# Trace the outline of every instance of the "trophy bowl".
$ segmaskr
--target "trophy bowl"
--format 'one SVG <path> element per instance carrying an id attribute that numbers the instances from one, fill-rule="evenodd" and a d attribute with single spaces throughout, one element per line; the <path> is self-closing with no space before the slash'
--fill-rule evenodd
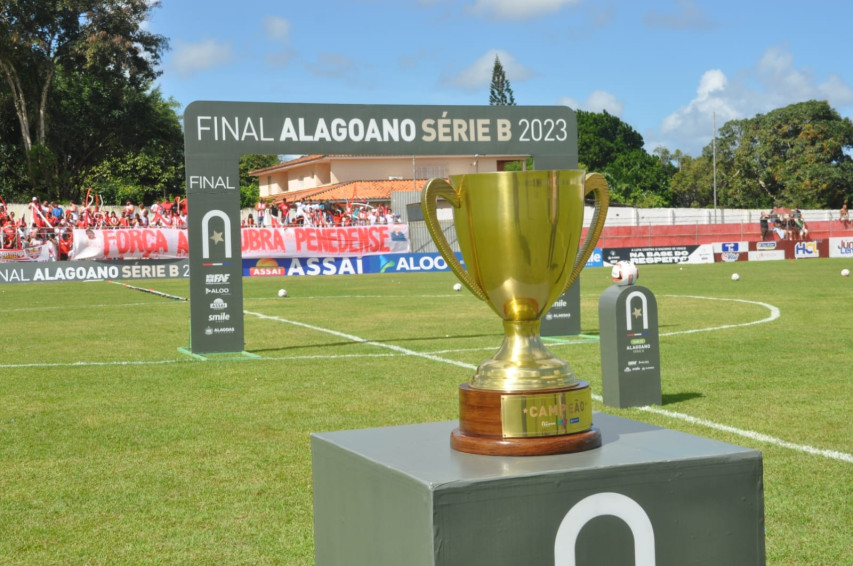
<path id="1" fill-rule="evenodd" d="M 451 447 L 462 452 L 498 455 L 537 455 L 575 452 L 601 446 L 600 432 L 592 423 L 591 393 L 588 382 L 577 380 L 568 363 L 552 355 L 540 338 L 540 319 L 557 298 L 575 282 L 593 250 L 602 229 L 609 200 L 606 181 L 600 174 L 574 170 L 482 173 L 450 177 L 450 183 L 442 179 L 430 179 L 422 194 L 422 206 L 427 228 L 450 269 L 475 296 L 484 301 L 503 320 L 504 340 L 496 354 L 479 365 L 470 382 L 460 385 L 460 426 L 451 434 Z M 437 201 L 440 197 L 451 205 L 464 267 L 454 254 L 437 220 Z M 596 206 L 586 238 L 581 246 L 585 197 L 592 192 Z"/>

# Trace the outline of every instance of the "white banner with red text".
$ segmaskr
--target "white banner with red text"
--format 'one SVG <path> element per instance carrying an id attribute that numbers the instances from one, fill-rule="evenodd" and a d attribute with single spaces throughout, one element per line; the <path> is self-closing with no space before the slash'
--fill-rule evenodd
<path id="1" fill-rule="evenodd" d="M 313 228 L 307 227 L 248 228 L 241 230 L 242 258 L 268 258 L 313 257 L 320 255 L 327 257 L 353 257 L 392 253 L 407 253 L 411 251 L 408 226 L 404 224 L 366 226 Z M 189 248 L 186 230 L 164 228 L 134 229 L 92 230 L 75 229 L 73 247 L 69 256 L 72 260 L 133 259 L 162 259 L 187 258 Z M 211 237 L 216 237 L 215 231 Z"/>
<path id="2" fill-rule="evenodd" d="M 5 262 L 20 262 L 24 261 L 31 262 L 43 262 L 55 259 L 55 246 L 49 243 L 30 246 L 20 249 L 6 249 L 0 250 L 0 263 Z"/>

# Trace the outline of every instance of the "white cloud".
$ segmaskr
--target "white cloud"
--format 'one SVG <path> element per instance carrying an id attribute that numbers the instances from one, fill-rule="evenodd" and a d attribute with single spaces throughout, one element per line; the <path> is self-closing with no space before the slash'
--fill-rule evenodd
<path id="1" fill-rule="evenodd" d="M 490 85 L 496 56 L 500 61 L 511 88 L 513 83 L 526 80 L 534 76 L 534 72 L 516 61 L 514 56 L 503 50 L 490 50 L 454 76 L 444 79 L 444 82 L 466 90 L 475 90 Z"/>
<path id="2" fill-rule="evenodd" d="M 588 97 L 584 105 L 585 109 L 594 112 L 601 112 L 605 110 L 610 114 L 617 116 L 621 116 L 624 109 L 624 103 L 616 98 L 616 96 L 605 91 L 595 90 Z"/>
<path id="3" fill-rule="evenodd" d="M 263 19 L 263 26 L 268 39 L 275 41 L 289 42 L 290 36 L 291 25 L 289 20 L 276 16 L 271 16 Z"/>
<path id="4" fill-rule="evenodd" d="M 817 86 L 825 99 L 829 100 L 833 106 L 845 106 L 853 104 L 853 89 L 850 85 L 846 84 L 840 76 L 836 74 L 831 74 L 824 83 Z"/>
<path id="5" fill-rule="evenodd" d="M 713 118 L 716 113 L 717 128 L 731 120 L 750 118 L 756 115 L 792 104 L 814 99 L 828 101 L 833 107 L 853 105 L 853 89 L 837 75 L 830 75 L 823 83 L 815 78 L 809 69 L 796 69 L 791 53 L 779 47 L 770 47 L 754 66 L 728 77 L 719 69 L 707 70 L 699 80 L 695 97 L 687 104 L 669 115 L 662 121 L 659 132 L 652 132 L 657 137 L 664 137 L 670 140 L 666 145 L 671 149 L 680 149 L 696 156 L 713 138 Z"/>
<path id="6" fill-rule="evenodd" d="M 690 154 L 698 154 L 703 146 L 707 144 L 713 136 L 713 123 L 716 115 L 717 126 L 721 125 L 727 121 L 743 117 L 741 111 L 732 104 L 733 89 L 729 88 L 729 80 L 720 69 L 714 69 L 705 72 L 700 79 L 695 98 L 689 104 L 666 117 L 661 124 L 662 135 L 679 140 L 675 147 L 669 149 L 681 149 Z"/>
<path id="7" fill-rule="evenodd" d="M 180 76 L 185 78 L 198 72 L 225 65 L 231 62 L 234 58 L 233 48 L 231 42 L 220 42 L 210 39 L 197 43 L 187 43 L 176 41 L 174 53 L 171 60 L 171 64 Z"/>
<path id="8" fill-rule="evenodd" d="M 579 4 L 584 0 L 526 0 L 522 1 L 516 0 L 476 0 L 471 11 L 477 14 L 493 17 L 502 20 L 514 20 L 535 18 L 543 15 L 555 13 L 565 6 Z"/>
<path id="9" fill-rule="evenodd" d="M 564 97 L 558 100 L 558 104 L 565 105 L 577 110 L 578 109 L 590 112 L 600 112 L 605 111 L 614 116 L 621 117 L 624 110 L 624 103 L 611 93 L 600 90 L 594 90 L 583 103 L 569 97 Z"/>

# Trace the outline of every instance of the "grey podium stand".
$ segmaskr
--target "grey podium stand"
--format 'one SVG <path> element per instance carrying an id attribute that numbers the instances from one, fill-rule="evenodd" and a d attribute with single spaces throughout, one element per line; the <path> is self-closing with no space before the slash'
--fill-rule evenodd
<path id="1" fill-rule="evenodd" d="M 579 335 L 581 331 L 580 310 L 580 279 L 578 278 L 565 293 L 561 294 L 552 306 L 543 316 L 540 323 L 540 335 L 544 337 L 557 336 L 568 336 Z"/>
<path id="2" fill-rule="evenodd" d="M 574 454 L 534 457 L 503 457 L 466 454 L 450 449 L 449 436 L 457 421 L 312 434 L 315 554 L 316 566 L 589 566 L 593 565 L 678 566 L 761 566 L 765 564 L 762 463 L 761 452 L 596 412 L 593 419 L 602 432 L 603 447 Z"/>
<path id="3" fill-rule="evenodd" d="M 657 302 L 652 292 L 647 288 L 637 285 L 613 285 L 603 292 L 599 301 L 599 319 L 603 401 L 605 405 L 620 408 L 654 405 L 661 405 L 662 398 Z"/>

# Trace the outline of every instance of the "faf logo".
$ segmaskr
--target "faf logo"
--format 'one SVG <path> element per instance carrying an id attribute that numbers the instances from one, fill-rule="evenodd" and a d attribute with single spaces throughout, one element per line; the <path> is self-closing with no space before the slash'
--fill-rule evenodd
<path id="1" fill-rule="evenodd" d="M 224 273 L 226 274 L 206 274 L 205 283 L 208 285 L 215 285 L 228 284 L 230 280 L 230 274 Z"/>

